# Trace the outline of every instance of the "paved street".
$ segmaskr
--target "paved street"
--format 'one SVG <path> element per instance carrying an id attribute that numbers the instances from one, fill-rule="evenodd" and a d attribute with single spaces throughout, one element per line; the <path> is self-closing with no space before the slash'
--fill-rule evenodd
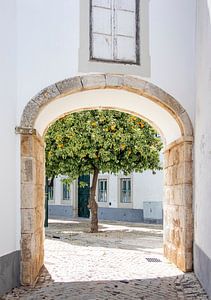
<path id="1" fill-rule="evenodd" d="M 45 254 L 45 265 L 35 288 L 25 288 L 15 289 L 9 294 L 4 296 L 2 299 L 27 299 L 25 300 L 46 299 L 50 300 L 57 299 L 86 300 L 95 299 L 106 299 L 110 300 L 115 299 L 151 299 L 155 300 L 164 299 L 208 299 L 205 294 L 198 281 L 193 273 L 184 274 L 162 256 L 162 229 L 160 225 L 150 225 L 116 222 L 100 222 L 100 231 L 97 235 L 89 233 L 89 220 L 81 220 L 67 221 L 51 220 L 49 227 L 46 231 Z"/>

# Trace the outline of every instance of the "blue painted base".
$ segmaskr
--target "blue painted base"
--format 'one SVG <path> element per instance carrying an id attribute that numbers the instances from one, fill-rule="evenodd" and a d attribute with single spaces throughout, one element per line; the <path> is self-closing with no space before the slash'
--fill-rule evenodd
<path id="1" fill-rule="evenodd" d="M 54 216 L 61 217 L 71 218 L 73 216 L 72 207 L 73 206 L 63 205 L 50 205 L 49 204 L 48 209 L 49 218 Z"/>
<path id="2" fill-rule="evenodd" d="M 20 251 L 16 251 L 9 254 L 0 257 L 0 295 L 2 295 L 10 290 L 15 287 L 18 287 L 20 284 Z"/>
<path id="3" fill-rule="evenodd" d="M 160 219 L 144 219 L 143 213 L 143 209 L 139 209 L 119 208 L 114 208 L 110 207 L 106 208 L 100 207 L 98 209 L 98 214 L 99 220 L 104 220 L 132 222 L 144 223 L 153 224 L 162 224 L 164 220 Z M 49 205 L 49 218 L 52 217 L 59 217 L 72 218 L 73 216 L 73 210 L 72 206 L 62 205 Z"/>
<path id="4" fill-rule="evenodd" d="M 144 222 L 143 215 L 143 210 L 141 209 L 136 209 L 114 208 L 108 207 L 110 208 L 105 208 L 99 207 L 98 211 L 98 215 L 100 220 L 110 220 L 119 221 L 138 222 Z"/>
<path id="5" fill-rule="evenodd" d="M 211 300 L 211 257 L 208 257 L 207 255 L 198 245 L 194 244 L 194 271 L 196 275 L 200 281 L 203 287 L 207 293 Z"/>

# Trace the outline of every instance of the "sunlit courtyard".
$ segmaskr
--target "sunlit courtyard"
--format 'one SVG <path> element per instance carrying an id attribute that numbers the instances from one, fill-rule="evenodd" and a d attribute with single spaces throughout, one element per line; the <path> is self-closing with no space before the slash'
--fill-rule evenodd
<path id="1" fill-rule="evenodd" d="M 94 234 L 89 232 L 90 222 L 88 219 L 62 220 L 49 220 L 49 226 L 46 230 L 45 251 L 45 265 L 35 287 L 15 289 L 2 299 L 69 299 L 73 300 L 82 299 L 163 299 L 208 299 L 195 276 L 192 272 L 185 274 L 164 258 L 162 254 L 162 225 L 154 225 L 104 221 L 99 223 L 99 233 Z"/>

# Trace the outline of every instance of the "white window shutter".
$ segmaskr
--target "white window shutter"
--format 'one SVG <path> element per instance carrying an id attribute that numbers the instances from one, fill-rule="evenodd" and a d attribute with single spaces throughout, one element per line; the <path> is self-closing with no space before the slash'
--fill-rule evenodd
<path id="1" fill-rule="evenodd" d="M 136 6 L 136 1 L 134 0 L 115 0 L 115 3 L 116 9 L 123 10 L 127 10 L 135 12 Z"/>
<path id="2" fill-rule="evenodd" d="M 116 59 L 121 61 L 136 62 L 136 5 L 136 0 L 125 1 L 127 0 L 115 0 L 115 28 L 114 37 L 115 41 L 114 45 L 115 45 L 114 49 L 115 57 Z"/>
<path id="3" fill-rule="evenodd" d="M 121 61 L 128 61 L 135 62 L 136 60 L 136 48 L 135 41 L 133 38 L 121 36 L 118 36 L 116 39 L 116 58 Z"/>
<path id="4" fill-rule="evenodd" d="M 122 35 L 126 36 L 135 37 L 136 33 L 135 14 L 134 12 L 123 11 L 121 10 L 117 10 L 116 13 L 116 34 L 118 35 Z"/>
<path id="5" fill-rule="evenodd" d="M 111 21 L 111 10 L 98 7 L 93 7 L 92 14 L 92 31 L 93 33 L 106 34 L 110 35 L 112 34 Z"/>
<path id="6" fill-rule="evenodd" d="M 111 36 L 107 35 L 99 34 L 93 34 L 92 39 L 92 54 L 93 58 L 100 59 L 112 60 L 112 40 Z"/>
<path id="7" fill-rule="evenodd" d="M 92 6 L 95 6 L 107 8 L 111 8 L 111 0 L 92 0 Z"/>
<path id="8" fill-rule="evenodd" d="M 97 59 L 119 61 L 134 62 L 135 64 L 137 58 L 136 55 L 136 0 L 92 0 L 92 21 L 91 19 L 92 25 L 91 40 L 92 58 Z"/>
<path id="9" fill-rule="evenodd" d="M 96 1 L 92 1 L 92 34 L 91 38 L 92 44 L 92 58 L 99 59 L 111 60 L 113 58 L 112 53 L 112 13 L 111 6 L 112 0 L 94 0 Z"/>

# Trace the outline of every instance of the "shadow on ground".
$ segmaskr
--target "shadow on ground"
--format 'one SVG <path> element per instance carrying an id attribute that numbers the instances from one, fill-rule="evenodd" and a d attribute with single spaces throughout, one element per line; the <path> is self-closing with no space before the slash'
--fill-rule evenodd
<path id="1" fill-rule="evenodd" d="M 41 299 L 52 300 L 56 299 L 61 300 L 65 299 L 76 300 L 94 300 L 100 299 L 105 300 L 120 299 L 131 300 L 135 299 L 144 300 L 153 299 L 151 300 L 163 299 L 167 300 L 182 299 L 190 299 L 199 300 L 208 299 L 204 291 L 201 287 L 199 282 L 196 280 L 195 275 L 191 273 L 184 275 L 168 277 L 162 277 L 143 279 L 126 280 L 123 275 L 122 280 L 100 281 L 57 282 L 53 282 L 48 271 L 44 266 L 39 280 L 34 288 L 26 287 L 22 287 L 18 289 L 15 289 L 10 293 L 0 298 L 2 300 L 20 299 L 23 300 L 39 300 Z M 46 277 L 48 275 L 48 280 L 43 281 Z"/>

